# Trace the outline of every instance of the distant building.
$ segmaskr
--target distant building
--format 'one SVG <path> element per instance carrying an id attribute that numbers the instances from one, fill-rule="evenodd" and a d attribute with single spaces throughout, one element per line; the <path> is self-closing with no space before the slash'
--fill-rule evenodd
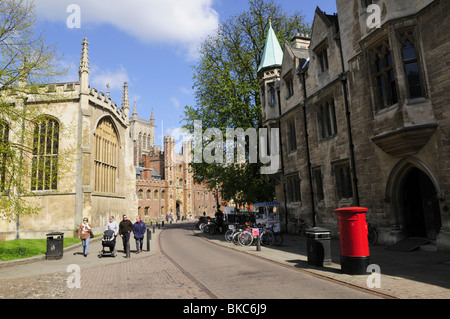
<path id="1" fill-rule="evenodd" d="M 450 24 L 450 2 L 441 0 L 389 1 L 337 0 L 337 14 L 329 15 L 317 8 L 310 37 L 299 35 L 292 46 L 285 46 L 281 64 L 279 58 L 270 64 L 263 61 L 258 72 L 261 88 L 263 124 L 267 127 L 281 127 L 282 168 L 273 178 L 276 183 L 276 195 L 281 204 L 281 218 L 285 228 L 297 219 L 305 219 L 309 225 L 326 226 L 337 236 L 337 221 L 334 209 L 346 206 L 363 206 L 369 209 L 366 216 L 369 222 L 377 225 L 380 244 L 389 245 L 408 237 L 421 237 L 429 240 L 441 250 L 450 250 L 450 199 L 450 145 L 449 140 L 450 120 L 449 62 L 450 34 L 435 30 L 447 30 Z M 381 28 L 371 28 L 367 22 L 370 16 L 366 7 L 373 2 L 380 7 Z M 279 42 L 269 34 L 273 42 Z"/>
<path id="2" fill-rule="evenodd" d="M 171 137 L 164 137 L 164 149 L 154 144 L 155 128 L 153 112 L 149 121 L 137 117 L 136 107 L 130 120 L 131 134 L 134 145 L 134 161 L 136 168 L 136 192 L 138 199 L 138 214 L 145 222 L 165 220 L 171 213 L 174 219 L 181 218 L 197 217 L 205 213 L 210 216 L 214 216 L 218 203 L 222 210 L 226 203 L 222 201 L 219 193 L 219 199 L 216 191 L 212 191 L 195 182 L 189 163 L 192 161 L 191 142 L 183 142 L 181 153 L 177 153 L 175 139 Z"/>

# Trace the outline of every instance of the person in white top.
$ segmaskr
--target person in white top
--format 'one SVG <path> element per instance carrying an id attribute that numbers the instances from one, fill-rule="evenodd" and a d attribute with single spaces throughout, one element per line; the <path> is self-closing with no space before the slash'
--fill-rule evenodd
<path id="1" fill-rule="evenodd" d="M 119 229 L 119 227 L 117 223 L 114 219 L 114 216 L 111 216 L 108 223 L 107 224 L 105 230 L 110 230 L 114 231 L 114 235 L 117 236 Z"/>

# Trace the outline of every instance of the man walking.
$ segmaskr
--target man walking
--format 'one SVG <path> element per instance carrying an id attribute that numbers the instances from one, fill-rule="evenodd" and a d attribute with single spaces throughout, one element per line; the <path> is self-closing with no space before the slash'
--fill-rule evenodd
<path id="1" fill-rule="evenodd" d="M 117 236 L 119 229 L 119 227 L 116 221 L 114 220 L 114 216 L 110 216 L 109 222 L 107 224 L 105 230 L 110 230 L 114 231 L 114 236 Z"/>
<path id="2" fill-rule="evenodd" d="M 133 229 L 133 225 L 131 221 L 127 219 L 127 215 L 123 215 L 123 220 L 120 222 L 119 227 L 119 234 L 122 238 L 124 250 L 125 253 L 127 253 L 127 246 L 129 250 L 129 244 L 130 234 Z"/>
<path id="3" fill-rule="evenodd" d="M 136 254 L 139 254 L 137 253 L 142 252 L 143 244 L 143 240 L 146 229 L 146 226 L 144 222 L 142 221 L 141 220 L 139 216 L 137 217 L 136 218 L 136 223 L 134 223 L 133 228 L 134 237 L 136 241 Z"/>

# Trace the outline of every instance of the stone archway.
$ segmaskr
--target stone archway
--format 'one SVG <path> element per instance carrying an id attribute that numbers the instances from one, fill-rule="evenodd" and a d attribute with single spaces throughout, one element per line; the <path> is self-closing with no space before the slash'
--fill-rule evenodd
<path id="1" fill-rule="evenodd" d="M 435 240 L 442 226 L 441 215 L 438 196 L 441 192 L 437 179 L 430 169 L 423 163 L 416 159 L 412 158 L 406 158 L 398 163 L 392 172 L 388 182 L 386 196 L 391 204 L 394 219 L 396 227 L 401 229 L 404 237 L 423 237 L 431 240 Z"/>

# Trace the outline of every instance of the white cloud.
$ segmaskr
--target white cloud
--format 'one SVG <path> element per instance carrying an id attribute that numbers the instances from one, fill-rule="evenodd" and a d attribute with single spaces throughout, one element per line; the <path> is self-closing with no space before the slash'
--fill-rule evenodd
<path id="1" fill-rule="evenodd" d="M 109 24 L 144 42 L 153 43 L 153 42 L 175 44 L 185 47 L 185 53 L 195 57 L 195 49 L 200 41 L 217 28 L 219 19 L 218 13 L 212 7 L 213 0 L 111 0 L 105 1 L 93 0 L 39 0 L 35 2 L 38 17 L 52 21 L 61 21 L 66 25 L 66 21 L 71 14 L 66 12 L 68 6 L 74 2 L 80 6 L 81 26 L 96 24 Z"/>
<path id="2" fill-rule="evenodd" d="M 101 91 L 106 90 L 106 85 L 109 84 L 111 90 L 122 90 L 125 82 L 129 82 L 129 77 L 127 71 L 123 66 L 119 66 L 117 70 L 109 70 L 101 71 L 97 68 L 94 67 L 94 71 L 90 72 L 92 73 L 91 78 L 92 78 L 91 82 L 97 89 Z"/>
<path id="3" fill-rule="evenodd" d="M 179 109 L 178 108 L 180 107 L 180 103 L 177 98 L 173 97 L 170 99 L 175 108 Z"/>

